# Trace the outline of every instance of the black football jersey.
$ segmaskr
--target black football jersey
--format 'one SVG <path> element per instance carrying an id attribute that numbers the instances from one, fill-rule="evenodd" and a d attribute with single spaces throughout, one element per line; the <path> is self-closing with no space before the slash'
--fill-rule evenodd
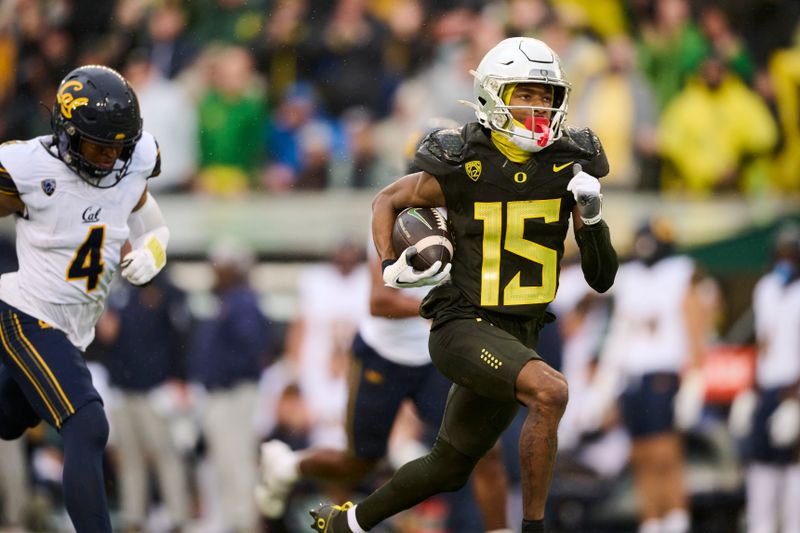
<path id="1" fill-rule="evenodd" d="M 435 131 L 423 140 L 415 156 L 415 164 L 421 169 L 435 176 L 444 192 L 449 221 L 455 242 L 451 281 L 472 304 L 493 312 L 530 317 L 539 316 L 555 297 L 566 236 L 575 202 L 573 194 L 566 189 L 573 175 L 573 165 L 580 162 L 584 171 L 599 178 L 608 174 L 608 162 L 599 140 L 591 130 L 567 128 L 560 139 L 536 154 L 527 163 L 517 164 L 507 159 L 492 143 L 489 131 L 477 123 L 469 123 L 461 128 Z"/>

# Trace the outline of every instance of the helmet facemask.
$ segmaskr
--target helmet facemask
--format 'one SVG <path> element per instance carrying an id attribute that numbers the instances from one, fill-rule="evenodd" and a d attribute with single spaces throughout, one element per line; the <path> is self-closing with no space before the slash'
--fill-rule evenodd
<path id="1" fill-rule="evenodd" d="M 100 140 L 80 132 L 71 122 L 63 120 L 60 114 L 55 114 L 53 121 L 53 129 L 59 156 L 78 176 L 92 186 L 100 188 L 109 188 L 115 186 L 126 174 L 131 161 L 131 157 L 138 138 L 122 142 L 122 150 L 119 157 L 112 167 L 103 167 L 96 165 L 87 159 L 81 152 L 81 142 L 88 141 L 100 145 L 109 145 L 107 141 Z"/>

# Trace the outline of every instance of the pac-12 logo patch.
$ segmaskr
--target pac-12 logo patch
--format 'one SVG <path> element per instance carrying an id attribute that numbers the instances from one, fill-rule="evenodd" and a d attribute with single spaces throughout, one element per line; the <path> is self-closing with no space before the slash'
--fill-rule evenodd
<path id="1" fill-rule="evenodd" d="M 465 166 L 465 170 L 467 174 L 473 181 L 477 181 L 481 175 L 482 169 L 482 165 L 481 161 L 477 160 L 466 162 Z"/>
<path id="2" fill-rule="evenodd" d="M 43 191 L 46 195 L 51 196 L 55 192 L 56 186 L 56 181 L 53 179 L 45 179 L 41 181 L 41 187 Z"/>

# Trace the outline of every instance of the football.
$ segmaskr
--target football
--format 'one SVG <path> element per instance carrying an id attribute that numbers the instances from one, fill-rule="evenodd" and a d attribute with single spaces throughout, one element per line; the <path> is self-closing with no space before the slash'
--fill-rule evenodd
<path id="1" fill-rule="evenodd" d="M 392 242 L 395 251 L 399 256 L 407 247 L 414 246 L 418 253 L 410 260 L 415 270 L 425 270 L 437 261 L 441 261 L 443 267 L 451 261 L 453 254 L 453 240 L 450 233 L 444 211 L 438 208 L 411 207 L 403 210 L 396 218 L 393 229 Z"/>

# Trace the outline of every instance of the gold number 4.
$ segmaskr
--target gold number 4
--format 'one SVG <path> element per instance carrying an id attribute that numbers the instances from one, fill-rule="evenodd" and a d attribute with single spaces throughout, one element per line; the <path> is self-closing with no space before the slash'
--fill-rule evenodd
<path id="1" fill-rule="evenodd" d="M 75 280 L 86 278 L 86 291 L 91 292 L 97 288 L 100 278 L 104 271 L 105 266 L 102 257 L 102 253 L 105 236 L 105 226 L 101 225 L 91 227 L 84 242 L 76 251 L 68 267 L 67 274 L 67 280 Z"/>
<path id="2" fill-rule="evenodd" d="M 554 250 L 523 238 L 526 219 L 541 218 L 547 223 L 559 221 L 561 199 L 550 199 L 509 202 L 507 206 L 505 250 L 542 265 L 542 284 L 537 286 L 525 286 L 521 284 L 521 272 L 517 272 L 503 290 L 503 303 L 508 306 L 517 305 L 526 305 L 551 302 L 554 297 L 556 289 L 557 254 Z M 475 207 L 475 220 L 482 220 L 484 224 L 481 293 L 481 306 L 499 306 L 500 284 L 501 243 L 503 224 L 503 202 L 476 202 Z"/>

